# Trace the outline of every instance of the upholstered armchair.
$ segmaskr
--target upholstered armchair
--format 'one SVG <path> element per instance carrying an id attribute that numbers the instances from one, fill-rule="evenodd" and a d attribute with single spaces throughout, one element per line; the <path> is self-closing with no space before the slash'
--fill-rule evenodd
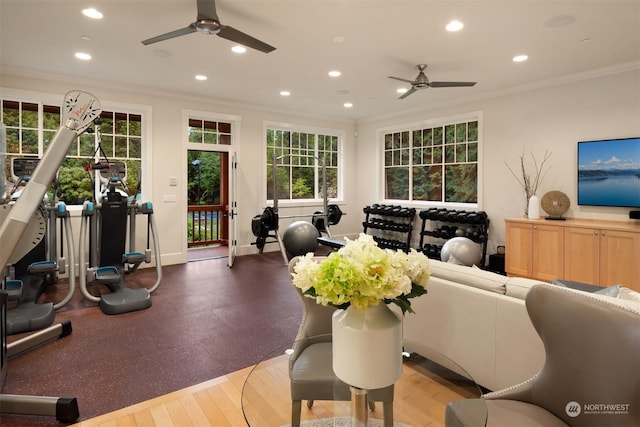
<path id="1" fill-rule="evenodd" d="M 350 387 L 335 376 L 332 366 L 332 318 L 335 308 L 318 304 L 312 299 L 302 295 L 301 289 L 297 289 L 303 304 L 303 318 L 297 335 L 289 365 L 292 406 L 291 427 L 299 427 L 301 416 L 301 402 L 306 399 L 308 408 L 312 407 L 314 400 L 339 401 L 349 401 L 351 397 Z M 369 390 L 367 395 L 369 410 L 375 410 L 375 401 L 383 402 L 384 427 L 393 427 L 393 405 L 394 385 L 380 389 Z M 298 258 L 291 259 L 288 272 L 292 273 Z"/>
<path id="2" fill-rule="evenodd" d="M 542 370 L 532 378 L 520 384 L 484 395 L 482 399 L 459 400 L 448 403 L 444 424 L 448 427 L 484 425 L 485 413 L 487 426 L 545 426 L 640 426 L 640 315 L 639 304 L 626 301 L 617 301 L 557 286 L 543 284 L 532 287 L 526 298 L 526 305 L 529 316 L 544 345 L 546 357 Z"/>

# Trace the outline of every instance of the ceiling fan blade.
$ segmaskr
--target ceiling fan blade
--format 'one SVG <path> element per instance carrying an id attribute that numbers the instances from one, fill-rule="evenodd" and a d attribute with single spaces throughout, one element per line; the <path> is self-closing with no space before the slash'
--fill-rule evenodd
<path id="1" fill-rule="evenodd" d="M 417 91 L 418 89 L 414 87 L 413 87 L 399 97 L 398 99 L 403 99 L 407 97 Z"/>
<path id="2" fill-rule="evenodd" d="M 144 40 L 141 42 L 143 45 L 147 45 L 158 42 L 181 36 L 196 32 L 195 24 L 192 24 L 187 27 L 177 30 L 164 34 Z"/>
<path id="3" fill-rule="evenodd" d="M 197 0 L 197 21 L 205 19 L 208 20 L 213 20 L 219 22 L 219 19 L 217 15 L 216 10 L 215 0 Z"/>
<path id="4" fill-rule="evenodd" d="M 429 86 L 432 87 L 436 88 L 447 87 L 468 87 L 473 86 L 477 83 L 475 82 L 430 82 Z"/>
<path id="5" fill-rule="evenodd" d="M 232 27 L 228 26 L 221 26 L 221 29 L 217 35 L 228 40 L 232 41 L 253 49 L 266 53 L 268 53 L 276 49 L 272 46 L 255 38 Z"/>
<path id="6" fill-rule="evenodd" d="M 387 77 L 393 79 L 397 80 L 411 84 L 415 83 L 411 80 L 406 79 L 392 76 L 389 76 Z"/>

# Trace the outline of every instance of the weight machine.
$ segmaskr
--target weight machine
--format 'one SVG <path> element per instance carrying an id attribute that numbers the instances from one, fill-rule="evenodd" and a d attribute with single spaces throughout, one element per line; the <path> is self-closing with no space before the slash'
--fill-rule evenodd
<path id="1" fill-rule="evenodd" d="M 279 219 L 284 218 L 298 218 L 311 216 L 313 224 L 322 236 L 323 231 L 330 239 L 331 237 L 329 226 L 338 224 L 344 214 L 337 204 L 328 204 L 328 194 L 326 174 L 326 166 L 323 161 L 321 166 L 322 170 L 323 196 L 323 212 L 315 212 L 311 215 L 300 214 L 296 215 L 279 216 L 278 210 L 277 161 L 288 156 L 288 155 L 277 157 L 274 151 L 272 158 L 273 172 L 273 207 L 266 207 L 261 215 L 256 215 L 252 220 L 252 232 L 256 238 L 256 242 L 252 243 L 259 249 L 259 253 L 262 253 L 266 243 L 278 243 L 283 258 L 286 264 L 289 262 L 279 230 Z M 309 156 L 320 162 L 321 160 L 317 156 Z M 276 240 L 266 240 L 270 237 Z"/>
<path id="2" fill-rule="evenodd" d="M 100 103 L 92 94 L 80 91 L 71 91 L 65 95 L 62 111 L 62 126 L 58 129 L 42 159 L 36 167 L 20 197 L 12 206 L 0 225 L 0 268 L 6 270 L 5 266 L 20 259 L 26 254 L 24 242 L 33 232 L 29 230 L 37 217 L 37 211 L 49 185 L 53 180 L 58 169 L 64 160 L 72 142 L 85 131 L 101 113 Z M 80 416 L 76 398 L 0 394 L 0 414 L 16 414 L 54 416 L 61 422 L 73 422 Z M 6 339 L 6 307 L 5 272 L 0 293 L 0 389 L 2 388 L 7 372 L 7 357 L 27 351 L 50 340 L 63 337 L 71 333 L 71 326 L 69 322 L 57 324 L 8 345 Z M 4 154 L 5 150 L 4 126 L 0 126 L 2 130 L 0 137 L 2 144 L 0 151 Z"/>
<path id="3" fill-rule="evenodd" d="M 72 298 L 75 291 L 75 253 L 69 213 L 64 202 L 55 202 L 55 190 L 53 196 L 49 201 L 44 200 L 37 209 L 30 228 L 37 232 L 39 238 L 33 238 L 25 241 L 26 254 L 14 263 L 8 265 L 9 277 L 6 282 L 7 299 L 13 306 L 7 310 L 7 334 L 9 335 L 37 330 L 52 324 L 55 318 L 55 312 L 66 305 Z M 0 210 L 0 218 L 8 213 L 11 206 L 20 196 L 21 188 L 27 185 L 39 161 L 37 158 L 12 158 L 11 170 L 14 186 L 11 195 L 11 202 Z M 58 282 L 59 274 L 66 273 L 65 242 L 68 249 L 69 263 L 68 288 L 65 297 L 59 302 L 36 303 L 47 286 Z M 60 238 L 59 240 L 57 227 L 60 222 Z"/>
<path id="4" fill-rule="evenodd" d="M 101 186 L 100 196 L 97 202 L 85 202 L 83 208 L 79 241 L 80 289 L 83 296 L 88 300 L 98 304 L 105 314 L 118 314 L 145 309 L 151 306 L 151 295 L 159 286 L 162 279 L 162 272 L 160 252 L 151 202 L 136 202 L 137 193 L 130 201 L 126 191 L 127 170 L 125 162 L 110 162 L 105 158 L 106 162 L 98 161 L 92 166 L 92 170 L 97 170 Z M 124 276 L 134 272 L 143 263 L 151 263 L 151 242 L 156 265 L 156 282 L 149 288 L 130 288 L 125 284 Z M 135 251 L 136 227 L 136 218 L 139 213 L 147 216 L 147 246 L 144 253 Z M 87 282 L 95 282 L 106 286 L 111 292 L 97 296 L 92 294 L 87 287 Z M 96 136 L 100 150 L 100 128 L 96 125 Z M 87 237 L 89 241 L 88 251 L 86 247 Z M 89 256 L 88 264 L 86 260 L 87 251 Z M 129 239 L 127 252 L 127 231 Z"/>

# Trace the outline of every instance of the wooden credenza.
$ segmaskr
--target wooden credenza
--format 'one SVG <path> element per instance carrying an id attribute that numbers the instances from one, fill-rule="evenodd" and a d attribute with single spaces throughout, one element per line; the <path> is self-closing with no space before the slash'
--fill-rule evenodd
<path id="1" fill-rule="evenodd" d="M 532 278 L 545 281 L 557 279 L 569 280 L 605 286 L 619 284 L 640 291 L 640 221 L 608 221 L 584 219 L 568 219 L 564 221 L 533 220 L 523 219 L 505 219 L 506 247 L 505 269 L 508 275 Z"/>

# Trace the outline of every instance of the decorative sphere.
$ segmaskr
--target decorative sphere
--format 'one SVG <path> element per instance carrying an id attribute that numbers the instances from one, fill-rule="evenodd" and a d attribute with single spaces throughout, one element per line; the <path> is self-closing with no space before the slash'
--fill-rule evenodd
<path id="1" fill-rule="evenodd" d="M 454 262 L 458 264 L 469 266 L 481 264 L 482 253 L 480 245 L 465 237 L 454 237 L 446 242 L 441 249 L 441 260 L 445 262 Z M 453 257 L 452 261 L 449 257 Z"/>
<path id="2" fill-rule="evenodd" d="M 317 249 L 318 245 L 317 239 L 320 235 L 315 226 L 306 221 L 296 221 L 289 226 L 284 233 L 282 238 L 285 249 L 292 256 L 302 256 L 309 252 L 313 252 Z"/>

